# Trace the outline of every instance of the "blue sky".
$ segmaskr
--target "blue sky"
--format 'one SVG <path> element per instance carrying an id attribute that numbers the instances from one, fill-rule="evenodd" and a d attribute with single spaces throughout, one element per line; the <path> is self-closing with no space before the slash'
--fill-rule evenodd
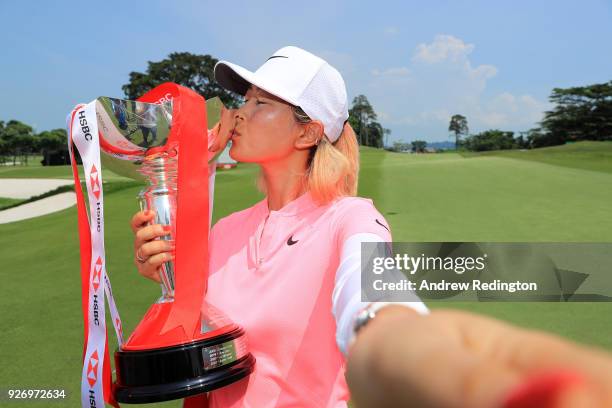
<path id="1" fill-rule="evenodd" d="M 38 131 L 64 126 L 65 116 L 76 103 L 89 101 L 100 95 L 122 96 L 121 86 L 127 82 L 130 71 L 145 71 L 148 61 L 159 61 L 174 51 L 187 51 L 229 60 L 254 70 L 277 49 L 285 45 L 297 45 L 325 58 L 343 74 L 351 100 L 356 94 L 365 94 L 378 113 L 380 122 L 392 131 L 390 141 L 423 139 L 430 141 L 450 140 L 447 129 L 450 115 L 460 113 L 467 116 L 472 133 L 491 128 L 520 131 L 536 126 L 544 110 L 549 109 L 548 97 L 553 88 L 575 86 L 612 80 L 612 1 L 600 0 L 566 1 L 381 1 L 373 2 L 312 0 L 299 2 L 277 1 L 163 1 L 41 2 L 0 1 L 0 70 L 0 120 L 18 119 L 35 126 Z"/>

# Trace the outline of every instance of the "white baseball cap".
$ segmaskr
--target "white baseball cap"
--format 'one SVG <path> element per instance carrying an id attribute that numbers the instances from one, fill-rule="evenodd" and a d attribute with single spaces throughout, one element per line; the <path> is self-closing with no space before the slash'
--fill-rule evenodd
<path id="1" fill-rule="evenodd" d="M 345 84 L 341 74 L 324 60 L 300 48 L 293 46 L 287 46 L 278 50 L 269 58 L 254 73 L 238 65 L 225 61 L 219 61 L 214 68 L 214 75 L 217 82 L 223 87 L 244 96 L 251 84 L 256 86 L 270 93 L 295 106 L 299 106 L 311 119 L 321 121 L 324 127 L 324 132 L 330 141 L 334 142 L 340 137 L 345 121 L 349 118 L 347 95 Z"/>

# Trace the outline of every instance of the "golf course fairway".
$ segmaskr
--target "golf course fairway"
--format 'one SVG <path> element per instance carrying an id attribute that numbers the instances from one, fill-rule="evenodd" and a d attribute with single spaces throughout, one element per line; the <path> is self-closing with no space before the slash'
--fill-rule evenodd
<path id="1" fill-rule="evenodd" d="M 464 155 L 453 153 L 429 154 L 401 154 L 362 147 L 359 195 L 370 198 L 389 223 L 395 241 L 596 242 L 612 242 L 612 142 L 585 142 L 545 149 Z M 53 214 L 0 226 L 0 252 L 3 266 L 0 270 L 3 292 L 0 298 L 2 325 L 0 358 L 3 363 L 0 384 L 32 388 L 65 388 L 68 395 L 66 402 L 54 402 L 53 406 L 78 406 L 83 336 L 76 207 Z M 140 188 L 115 176 L 105 184 L 105 201 L 107 268 L 125 331 L 128 335 L 159 294 L 159 286 L 139 276 L 133 264 L 132 241 L 129 219 L 138 210 L 136 196 Z M 597 345 L 612 351 L 612 303 L 447 303 L 443 305 L 490 315 L 523 326 L 547 330 L 580 342 Z M 257 166 L 240 163 L 236 169 L 217 172 L 214 220 L 251 205 L 264 197 L 255 188 Z M 0 169 L 0 177 L 71 178 L 69 166 L 53 167 L 31 167 Z M 109 344 L 114 351 L 117 344 L 110 325 Z M 180 407 L 179 401 L 154 405 Z M 24 402 L 21 406 L 41 406 L 38 402 Z M 124 183 L 112 191 L 112 183 Z"/>

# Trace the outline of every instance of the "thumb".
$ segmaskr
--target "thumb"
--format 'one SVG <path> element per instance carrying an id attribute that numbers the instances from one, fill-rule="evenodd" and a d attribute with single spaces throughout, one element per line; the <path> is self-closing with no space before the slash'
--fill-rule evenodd
<path id="1" fill-rule="evenodd" d="M 218 151 L 222 149 L 226 146 L 229 139 L 234 128 L 235 124 L 233 120 L 235 109 L 227 109 L 223 107 L 221 113 L 221 118 L 219 123 L 215 127 L 217 131 L 215 136 L 214 141 L 210 147 L 209 146 L 209 151 L 214 152 Z"/>

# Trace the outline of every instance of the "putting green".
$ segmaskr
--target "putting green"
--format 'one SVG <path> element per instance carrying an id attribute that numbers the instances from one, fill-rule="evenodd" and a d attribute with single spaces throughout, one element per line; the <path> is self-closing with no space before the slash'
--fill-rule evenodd
<path id="1" fill-rule="evenodd" d="M 454 153 L 425 155 L 396 154 L 367 148 L 362 151 L 359 195 L 371 198 L 389 222 L 395 241 L 612 241 L 612 218 L 608 215 L 612 196 L 612 171 L 606 171 L 606 163 L 597 172 L 571 165 L 556 165 L 536 160 L 485 155 L 466 158 Z M 3 363 L 0 383 L 7 386 L 66 389 L 70 399 L 54 406 L 77 406 L 81 365 L 82 335 L 78 243 L 75 207 L 57 213 L 34 219 L 0 226 L 0 258 L 4 262 L 0 274 L 4 294 L 0 299 L 2 325 L 0 358 Z M 127 222 L 137 209 L 136 196 L 139 188 L 129 187 L 106 194 L 106 245 L 108 253 L 107 265 L 126 333 L 130 332 L 159 293 L 157 285 L 138 276 L 132 264 L 132 236 Z M 599 345 L 612 350 L 611 303 L 492 303 L 450 304 L 444 306 L 486 313 L 525 326 L 546 329 L 579 341 Z M 241 164 L 236 170 L 218 172 L 214 220 L 250 205 L 263 197 L 255 188 L 256 166 Z M 45 177 L 49 172 L 54 177 L 70 177 L 69 167 L 41 168 L 1 169 L 0 177 Z M 115 349 L 114 332 L 109 334 L 109 344 Z M 181 406 L 177 401 L 157 406 Z M 35 402 L 21 406 L 40 406 Z"/>

